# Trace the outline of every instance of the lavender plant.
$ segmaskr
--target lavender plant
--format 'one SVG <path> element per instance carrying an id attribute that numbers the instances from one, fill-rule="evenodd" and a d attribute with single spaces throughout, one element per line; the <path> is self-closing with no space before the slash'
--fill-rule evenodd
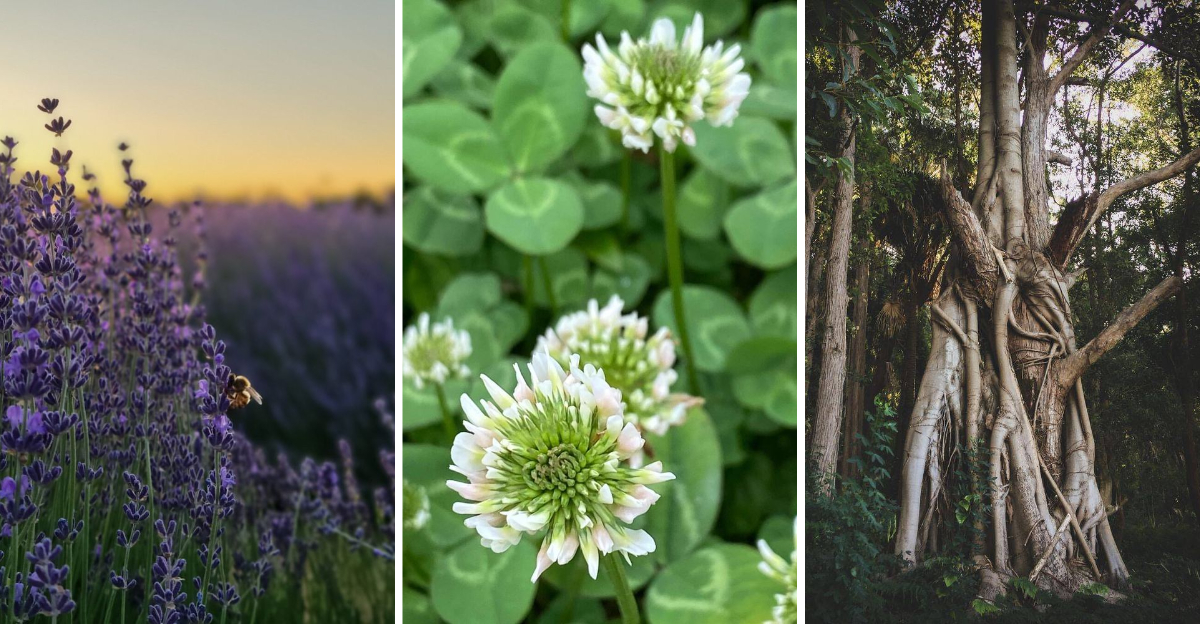
<path id="1" fill-rule="evenodd" d="M 230 417 L 230 369 L 225 346 L 207 320 L 202 297 L 208 250 L 200 249 L 194 276 L 183 271 L 178 243 L 188 220 L 199 216 L 199 206 L 176 211 L 155 205 L 124 144 L 120 146 L 128 196 L 122 205 L 109 204 L 94 187 L 79 194 L 74 179 L 93 184 L 93 174 L 74 175 L 72 151 L 51 150 L 49 174 L 36 169 L 16 175 L 17 141 L 6 136 L 0 172 L 0 402 L 4 414 L 0 434 L 0 608 L 6 621 L 191 623 L 241 621 L 391 621 L 392 490 L 386 485 L 365 498 L 354 479 L 349 450 L 344 444 L 342 465 L 305 459 L 296 469 L 283 457 L 268 462 L 263 450 L 250 443 Z M 69 130 L 72 121 L 54 115 L 60 102 L 46 98 L 38 108 L 51 117 L 45 128 L 59 137 Z M 387 449 L 380 456 L 390 478 L 393 456 Z M 156 212 L 166 214 L 165 227 L 154 226 Z"/>

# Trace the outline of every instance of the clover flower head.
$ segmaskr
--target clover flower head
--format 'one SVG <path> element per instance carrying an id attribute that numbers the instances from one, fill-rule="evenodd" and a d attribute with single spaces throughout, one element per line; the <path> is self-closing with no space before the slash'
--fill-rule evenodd
<path id="1" fill-rule="evenodd" d="M 468 482 L 447 481 L 448 486 L 470 501 L 455 503 L 453 511 L 471 516 L 464 523 L 478 532 L 483 545 L 501 553 L 520 541 L 522 535 L 545 531 L 532 580 L 536 580 L 552 563 L 564 565 L 581 551 L 592 579 L 597 577 L 599 555 L 619 551 L 625 558 L 653 553 L 656 543 L 646 531 L 627 527 L 660 497 L 647 486 L 675 478 L 673 474 L 662 471 L 661 461 L 636 469 L 620 464 L 645 444 L 635 425 L 624 422 L 620 392 L 607 383 L 603 372 L 588 364 L 581 371 L 578 355 L 571 358 L 569 375 L 547 352 L 538 350 L 527 367 L 531 377 L 529 384 L 516 365 L 518 383 L 511 396 L 486 376 L 481 377 L 492 399 L 476 405 L 465 393 L 461 399 L 467 432 L 459 433 L 453 444 L 451 469 L 468 478 Z"/>
<path id="2" fill-rule="evenodd" d="M 431 381 L 438 384 L 444 383 L 448 378 L 465 376 L 470 372 L 463 362 L 471 353 L 471 343 L 469 334 L 463 330 L 455 330 L 451 318 L 431 325 L 429 315 L 423 312 L 418 318 L 417 325 L 407 327 L 404 334 L 402 370 L 404 376 L 412 380 L 414 386 L 418 389 L 423 388 L 426 383 Z"/>
<path id="3" fill-rule="evenodd" d="M 621 131 L 623 145 L 648 152 L 657 134 L 667 152 L 674 152 L 680 139 L 689 146 L 695 145 L 695 133 L 689 124 L 705 118 L 714 126 L 727 126 L 732 124 L 751 84 L 749 75 L 741 71 L 745 63 L 739 56 L 740 46 L 735 44 L 726 49 L 721 41 L 703 48 L 703 17 L 697 12 L 691 25 L 685 29 L 681 42 L 676 42 L 674 25 L 667 17 L 654 21 L 649 39 L 632 40 L 628 32 L 622 32 L 616 52 L 610 49 L 602 33 L 596 35 L 596 47 L 586 43 L 581 51 L 585 60 L 584 77 L 588 86 L 588 95 L 601 101 L 595 108 L 596 115 L 606 127 Z"/>
<path id="4" fill-rule="evenodd" d="M 784 594 L 775 594 L 776 605 L 772 610 L 773 619 L 763 624 L 795 624 L 798 620 L 798 584 L 797 551 L 793 550 L 789 563 L 771 549 L 765 540 L 760 539 L 757 543 L 758 549 L 764 560 L 760 562 L 758 568 L 765 575 L 780 582 L 786 586 L 787 590 Z M 794 543 L 798 544 L 800 536 L 800 526 L 798 516 L 794 521 Z"/>
<path id="5" fill-rule="evenodd" d="M 704 403 L 702 399 L 684 394 L 670 392 L 670 387 L 678 378 L 673 366 L 675 361 L 675 344 L 668 329 L 664 327 L 648 337 L 648 319 L 635 313 L 621 314 L 625 303 L 615 294 L 602 309 L 596 299 L 590 300 L 585 310 L 565 315 L 538 340 L 537 347 L 545 350 L 559 363 L 565 365 L 576 355 L 584 365 L 590 364 L 603 371 L 608 383 L 620 391 L 625 403 L 623 417 L 643 431 L 664 435 L 669 427 L 684 423 L 688 408 Z M 638 467 L 643 463 L 644 455 L 640 450 L 631 457 L 631 465 Z"/>
<path id="6" fill-rule="evenodd" d="M 424 487 L 412 484 L 405 479 L 402 484 L 403 492 L 403 528 L 411 530 L 419 530 L 427 524 L 430 518 L 430 508 L 428 496 Z"/>

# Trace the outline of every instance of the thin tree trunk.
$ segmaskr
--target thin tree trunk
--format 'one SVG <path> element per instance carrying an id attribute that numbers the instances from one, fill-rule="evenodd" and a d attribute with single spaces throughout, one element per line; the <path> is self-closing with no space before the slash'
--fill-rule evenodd
<path id="1" fill-rule="evenodd" d="M 918 297 L 916 291 L 918 287 L 914 282 L 915 277 L 909 281 L 909 291 L 905 293 L 902 310 L 905 320 L 904 330 L 905 334 L 904 353 L 901 370 L 900 389 L 900 427 L 906 427 L 915 402 L 919 356 L 918 351 L 920 346 L 921 326 Z"/>
<path id="2" fill-rule="evenodd" d="M 826 318 L 821 356 L 822 360 L 817 392 L 812 451 L 818 474 L 829 475 L 836 471 L 840 434 L 843 417 L 843 404 L 847 354 L 846 341 L 848 295 L 846 285 L 853 216 L 854 173 L 852 167 L 849 172 L 839 171 L 834 196 L 834 213 L 830 239 L 830 254 L 826 269 Z M 849 109 L 843 106 L 839 113 L 839 121 L 844 129 L 841 156 L 854 165 L 856 132 Z M 860 51 L 855 42 L 857 38 L 852 30 L 847 29 L 847 54 L 850 74 L 857 71 Z M 832 493 L 829 482 L 824 482 L 825 493 Z"/>
<path id="3" fill-rule="evenodd" d="M 849 367 L 850 377 L 845 385 L 846 399 L 846 425 L 843 437 L 843 448 L 841 460 L 842 469 L 840 473 L 844 476 L 852 476 L 856 472 L 848 461 L 859 454 L 860 445 L 856 435 L 861 434 L 864 421 L 866 378 L 866 341 L 868 330 L 868 321 L 867 314 L 869 291 L 869 274 L 871 258 L 865 254 L 859 260 L 855 268 L 854 286 L 856 291 L 853 307 L 854 336 L 850 346 Z M 862 207 L 867 207 L 867 198 L 863 196 Z"/>

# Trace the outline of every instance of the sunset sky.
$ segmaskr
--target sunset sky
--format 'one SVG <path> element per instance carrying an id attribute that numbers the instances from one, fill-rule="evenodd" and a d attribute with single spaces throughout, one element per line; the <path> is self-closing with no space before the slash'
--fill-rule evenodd
<path id="1" fill-rule="evenodd" d="M 0 134 L 18 139 L 16 169 L 49 168 L 50 147 L 75 150 L 72 166 L 84 165 L 99 176 L 100 188 L 111 201 L 123 197 L 118 142 L 129 141 L 136 175 L 150 182 L 146 193 L 160 201 L 192 199 L 198 194 L 213 198 L 281 196 L 293 200 L 348 194 L 358 190 L 380 193 L 394 186 L 394 4 L 392 0 L 208 0 L 197 2 L 58 0 L 52 3 L 32 2 L 5 3 L 1 10 L 3 68 L 0 72 Z M 42 126 L 49 118 L 35 107 L 43 96 L 61 100 L 57 112 L 74 122 L 58 140 Z"/>

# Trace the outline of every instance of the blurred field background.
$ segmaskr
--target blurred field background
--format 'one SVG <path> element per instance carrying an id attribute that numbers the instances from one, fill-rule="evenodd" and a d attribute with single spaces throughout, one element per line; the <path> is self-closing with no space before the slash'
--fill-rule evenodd
<path id="1" fill-rule="evenodd" d="M 248 376 L 264 398 L 263 405 L 252 405 L 235 414 L 236 425 L 269 451 L 286 451 L 291 457 L 337 458 L 336 440 L 343 438 L 351 442 L 361 479 L 376 483 L 382 476 L 376 456 L 382 436 L 391 436 L 382 426 L 374 402 L 384 399 L 390 409 L 394 392 L 394 199 L 362 195 L 352 199 L 295 206 L 283 202 L 202 205 L 204 242 L 209 251 L 203 300 L 211 322 L 227 345 L 227 361 L 236 372 Z M 190 226 L 187 238 L 180 241 L 183 259 L 194 258 L 200 230 Z"/>

